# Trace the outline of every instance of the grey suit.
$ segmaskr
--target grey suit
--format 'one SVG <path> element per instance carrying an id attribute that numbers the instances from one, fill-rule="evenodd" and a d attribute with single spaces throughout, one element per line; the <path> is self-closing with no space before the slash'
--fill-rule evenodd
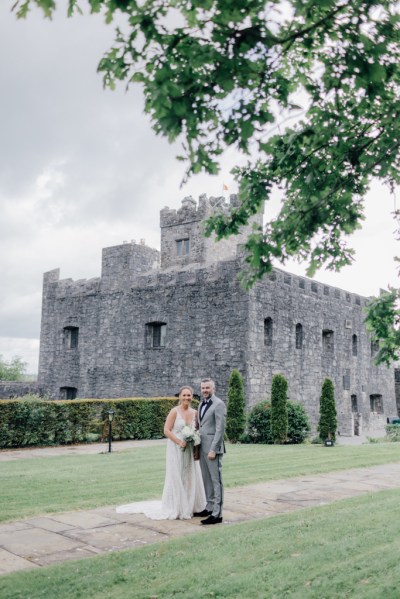
<path id="1" fill-rule="evenodd" d="M 201 439 L 200 452 L 200 463 L 207 501 L 206 509 L 212 512 L 213 516 L 218 517 L 222 516 L 223 495 L 224 493 L 221 471 L 222 467 L 222 457 L 225 450 L 224 441 L 224 437 L 226 414 L 226 407 L 223 401 L 214 395 L 212 395 L 202 417 L 202 407 L 204 400 L 200 403 L 198 416 L 199 422 L 199 430 Z M 209 450 L 215 452 L 216 456 L 215 460 L 209 460 L 208 455 Z"/>

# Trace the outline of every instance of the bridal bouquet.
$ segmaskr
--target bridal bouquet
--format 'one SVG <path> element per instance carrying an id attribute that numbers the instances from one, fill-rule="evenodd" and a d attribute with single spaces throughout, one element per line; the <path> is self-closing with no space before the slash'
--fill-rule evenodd
<path id="1" fill-rule="evenodd" d="M 182 430 L 182 439 L 187 442 L 185 443 L 192 444 L 194 445 L 192 446 L 196 446 L 200 444 L 200 435 L 198 431 L 193 426 L 189 425 L 185 425 Z M 185 450 L 185 447 L 181 449 Z"/>

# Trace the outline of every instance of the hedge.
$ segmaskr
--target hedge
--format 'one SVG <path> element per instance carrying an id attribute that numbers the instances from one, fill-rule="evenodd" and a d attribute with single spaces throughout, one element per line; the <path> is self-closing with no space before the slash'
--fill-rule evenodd
<path id="1" fill-rule="evenodd" d="M 108 410 L 113 409 L 112 436 L 114 440 L 162 438 L 165 419 L 171 408 L 177 405 L 177 398 L 122 398 L 114 399 L 44 400 L 0 400 L 0 448 L 57 445 L 108 440 Z"/>
<path id="2" fill-rule="evenodd" d="M 248 432 L 241 438 L 242 442 L 255 443 L 273 444 L 274 442 L 271 430 L 271 403 L 268 401 L 264 401 L 252 407 L 248 416 Z M 305 408 L 297 402 L 291 401 L 287 401 L 288 426 L 287 443 L 292 444 L 300 444 L 308 437 L 311 429 L 309 419 Z"/>

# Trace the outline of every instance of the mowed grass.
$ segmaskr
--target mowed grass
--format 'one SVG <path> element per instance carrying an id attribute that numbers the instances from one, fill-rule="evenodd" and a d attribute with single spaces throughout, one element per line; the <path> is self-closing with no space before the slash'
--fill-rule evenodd
<path id="1" fill-rule="evenodd" d="M 215 527 L 200 531 L 196 534 L 164 543 L 44 568 L 12 574 L 0 578 L 0 598 L 5 599 L 139 599 L 199 598 L 254 599 L 349 599 L 399 599 L 400 559 L 400 491 L 381 492 L 338 502 L 323 507 L 306 509 L 293 513 L 245 523 Z"/>
<path id="2" fill-rule="evenodd" d="M 150 446 L 111 454 L 85 455 L 23 459 L 7 462 L 0 462 L 0 521 L 4 522 L 43 514 L 92 508 L 104 505 L 112 505 L 161 497 L 165 467 L 165 446 Z M 313 445 L 292 446 L 228 445 L 223 468 L 225 487 L 232 487 L 271 480 L 400 461 L 400 443 L 353 446 L 337 445 L 331 448 Z"/>

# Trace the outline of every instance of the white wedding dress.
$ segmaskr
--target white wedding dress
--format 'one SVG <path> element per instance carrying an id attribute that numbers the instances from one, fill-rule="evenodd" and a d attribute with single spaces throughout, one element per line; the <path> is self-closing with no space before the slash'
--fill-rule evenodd
<path id="1" fill-rule="evenodd" d="M 206 506 L 206 499 L 199 461 L 194 461 L 192 444 L 188 444 L 184 450 L 168 438 L 166 454 L 166 473 L 164 487 L 161 501 L 143 501 L 116 507 L 117 513 L 143 513 L 149 518 L 155 520 L 178 519 L 190 519 L 194 512 L 202 511 Z M 172 431 L 178 438 L 182 439 L 182 430 L 186 423 L 178 411 Z"/>

